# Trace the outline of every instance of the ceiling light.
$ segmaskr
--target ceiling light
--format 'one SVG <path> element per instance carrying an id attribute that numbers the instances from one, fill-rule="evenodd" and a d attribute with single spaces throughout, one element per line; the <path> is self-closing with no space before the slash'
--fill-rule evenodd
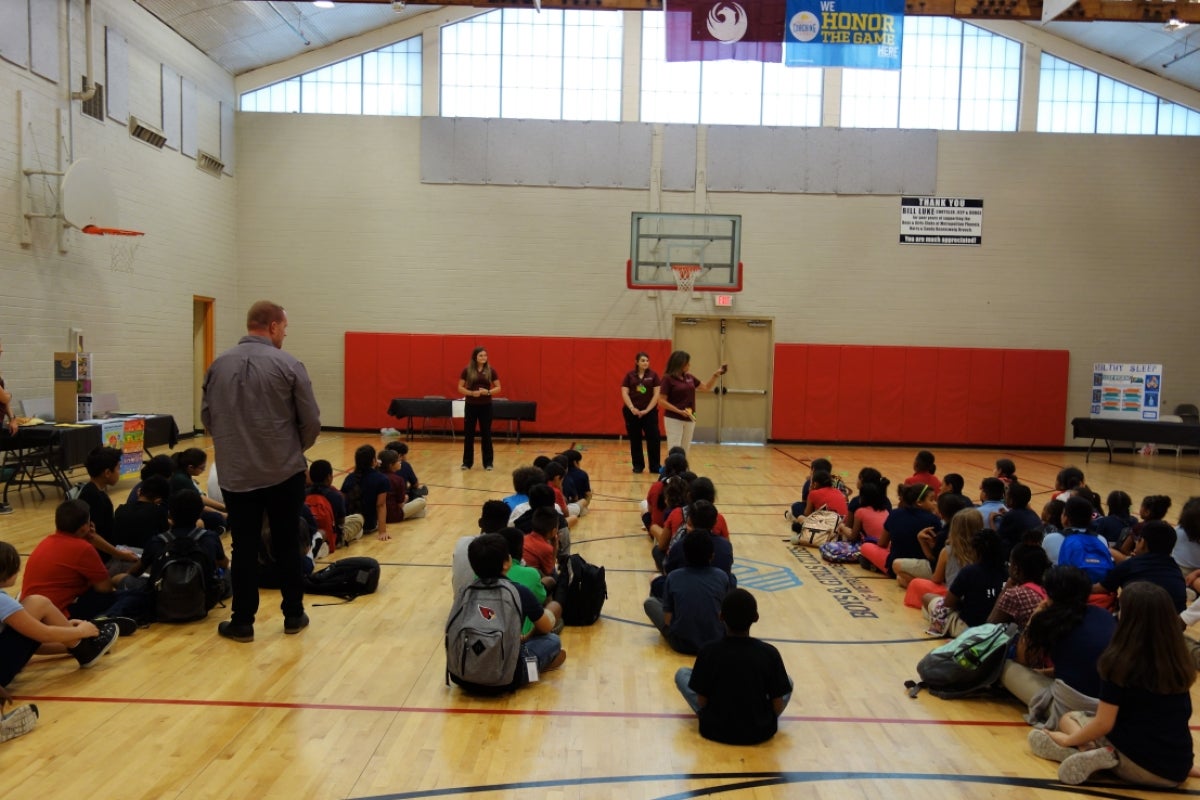
<path id="1" fill-rule="evenodd" d="M 312 5 L 318 8 L 326 9 L 330 9 L 335 7 L 335 3 L 331 0 L 313 0 Z"/>

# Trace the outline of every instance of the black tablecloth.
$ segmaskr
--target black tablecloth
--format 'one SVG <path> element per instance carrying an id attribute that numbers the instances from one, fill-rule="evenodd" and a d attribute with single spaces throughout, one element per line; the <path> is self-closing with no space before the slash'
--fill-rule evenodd
<path id="1" fill-rule="evenodd" d="M 388 414 L 400 419 L 418 417 L 429 417 L 434 418 L 451 416 L 451 400 L 444 398 L 394 398 L 389 405 Z M 536 421 L 537 401 L 518 401 L 497 398 L 492 401 L 494 420 Z"/>
<path id="2" fill-rule="evenodd" d="M 70 427 L 44 424 L 32 426 L 21 426 L 15 436 L 0 435 L 0 451 L 53 447 L 55 464 L 64 471 L 83 464 L 88 454 L 102 443 L 102 427 L 98 424 L 87 424 L 81 427 Z M 178 441 L 179 431 L 172 414 L 145 415 L 144 448 L 165 446 L 174 447 Z"/>
<path id="3" fill-rule="evenodd" d="M 1073 436 L 1078 438 L 1105 439 L 1108 449 L 1110 462 L 1112 458 L 1112 441 L 1134 443 L 1141 442 L 1159 444 L 1170 444 L 1200 448 L 1200 425 L 1191 423 L 1095 418 L 1085 418 L 1081 417 L 1072 419 Z M 1092 447 L 1088 446 L 1088 458 Z"/>

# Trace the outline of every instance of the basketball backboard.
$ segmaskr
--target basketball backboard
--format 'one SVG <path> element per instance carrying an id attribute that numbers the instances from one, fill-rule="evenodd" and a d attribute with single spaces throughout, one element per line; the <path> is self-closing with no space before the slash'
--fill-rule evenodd
<path id="1" fill-rule="evenodd" d="M 115 195 L 109 182 L 106 172 L 99 162 L 89 158 L 79 158 L 71 164 L 63 178 L 62 187 L 61 209 L 63 218 L 66 223 L 80 230 L 93 226 L 112 228 L 117 226 Z"/>
<path id="2" fill-rule="evenodd" d="M 631 216 L 631 237 L 630 258 L 627 264 L 627 285 L 629 289 L 652 290 L 673 290 L 677 288 L 675 267 L 694 267 L 694 291 L 723 292 L 739 292 L 742 288 L 742 266 L 740 259 L 741 215 L 633 212 Z"/>

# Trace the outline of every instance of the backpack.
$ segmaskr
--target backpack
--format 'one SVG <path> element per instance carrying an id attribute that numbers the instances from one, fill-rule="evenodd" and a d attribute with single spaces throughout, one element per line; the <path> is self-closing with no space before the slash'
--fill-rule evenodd
<path id="1" fill-rule="evenodd" d="M 305 503 L 308 507 L 329 549 L 329 553 L 335 552 L 337 543 L 336 526 L 332 506 L 326 497 L 319 492 L 313 491 L 305 496 Z"/>
<path id="2" fill-rule="evenodd" d="M 1078 532 L 1065 537 L 1060 552 L 1059 564 L 1069 564 L 1083 570 L 1094 581 L 1099 581 L 1115 564 L 1108 546 L 1095 535 L 1089 532 Z M 1066 561 L 1062 560 L 1065 551 Z"/>
<path id="3" fill-rule="evenodd" d="M 447 619 L 445 639 L 447 686 L 451 680 L 464 689 L 481 693 L 499 693 L 520 685 L 526 673 L 520 668 L 521 634 L 524 617 L 517 587 L 507 580 L 477 579 L 460 592 Z"/>
<path id="4" fill-rule="evenodd" d="M 155 616 L 161 622 L 187 622 L 201 619 L 221 600 L 222 590 L 215 565 L 210 555 L 199 544 L 206 531 L 202 528 L 198 528 L 185 535 L 177 535 L 169 531 L 155 537 L 166 543 L 165 552 L 151 568 L 149 586 L 154 596 Z"/>
<path id="5" fill-rule="evenodd" d="M 922 658 L 916 667 L 923 686 L 936 696 L 945 699 L 954 699 L 986 692 L 998 682 L 1005 665 L 1009 645 L 1019 632 L 1015 624 L 986 623 L 968 629 L 951 641 L 936 648 Z"/>
<path id="6" fill-rule="evenodd" d="M 592 625 L 599 619 L 603 605 L 607 597 L 607 591 L 604 567 L 590 564 L 579 555 L 571 555 L 567 563 L 567 585 L 563 603 L 563 620 L 565 625 L 582 626 Z"/>
<path id="7" fill-rule="evenodd" d="M 819 553 L 824 561 L 832 563 L 858 563 L 860 555 L 860 546 L 855 543 L 839 540 L 825 542 L 819 548 Z"/>
<path id="8" fill-rule="evenodd" d="M 315 594 L 335 596 L 350 600 L 358 596 L 373 593 L 377 590 L 381 574 L 380 565 L 376 559 L 368 557 L 347 557 L 335 562 L 303 578 L 305 594 Z"/>
<path id="9" fill-rule="evenodd" d="M 83 490 L 88 484 L 87 480 L 83 482 L 78 482 L 71 486 L 65 493 L 65 500 L 72 501 L 80 499 Z"/>
<path id="10" fill-rule="evenodd" d="M 819 547 L 829 541 L 836 541 L 838 537 L 837 529 L 842 520 L 841 516 L 834 511 L 828 510 L 823 506 L 808 515 L 803 522 L 796 521 L 792 523 L 792 529 L 794 533 L 790 540 L 790 544 L 810 547 Z"/>

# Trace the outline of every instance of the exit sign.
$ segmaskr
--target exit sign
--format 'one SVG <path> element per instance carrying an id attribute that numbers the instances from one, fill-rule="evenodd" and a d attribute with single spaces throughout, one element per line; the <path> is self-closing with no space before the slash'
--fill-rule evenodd
<path id="1" fill-rule="evenodd" d="M 715 307 L 722 308 L 733 308 L 733 294 L 715 294 L 713 297 L 713 303 Z"/>

